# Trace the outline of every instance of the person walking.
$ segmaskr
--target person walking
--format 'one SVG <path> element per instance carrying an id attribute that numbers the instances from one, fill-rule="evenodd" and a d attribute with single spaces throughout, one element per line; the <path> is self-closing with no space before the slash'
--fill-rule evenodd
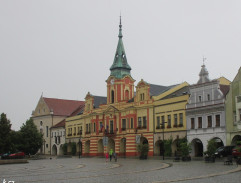
<path id="1" fill-rule="evenodd" d="M 115 158 L 115 162 L 117 162 L 117 153 L 114 152 L 113 155 L 114 160 Z"/>
<path id="2" fill-rule="evenodd" d="M 108 151 L 105 155 L 106 160 L 106 164 L 108 161 Z"/>
<path id="3" fill-rule="evenodd" d="M 110 162 L 112 160 L 113 150 L 111 148 L 109 152 Z"/>

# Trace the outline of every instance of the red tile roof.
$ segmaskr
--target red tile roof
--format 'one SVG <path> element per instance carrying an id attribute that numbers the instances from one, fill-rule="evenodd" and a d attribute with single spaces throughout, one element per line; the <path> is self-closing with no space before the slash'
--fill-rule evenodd
<path id="1" fill-rule="evenodd" d="M 49 108 L 51 110 L 53 110 L 53 114 L 55 115 L 62 116 L 69 116 L 78 109 L 83 107 L 85 102 L 83 101 L 67 100 L 63 99 L 49 98 L 42 97 Z"/>

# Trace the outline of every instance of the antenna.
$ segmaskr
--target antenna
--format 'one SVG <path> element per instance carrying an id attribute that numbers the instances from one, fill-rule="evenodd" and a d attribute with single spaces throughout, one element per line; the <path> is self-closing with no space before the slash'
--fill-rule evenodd
<path id="1" fill-rule="evenodd" d="M 205 65 L 205 61 L 208 59 L 203 56 L 203 65 Z"/>

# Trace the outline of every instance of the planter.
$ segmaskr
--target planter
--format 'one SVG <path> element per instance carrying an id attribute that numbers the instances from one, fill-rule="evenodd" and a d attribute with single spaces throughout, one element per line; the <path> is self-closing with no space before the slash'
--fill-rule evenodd
<path id="1" fill-rule="evenodd" d="M 141 160 L 143 160 L 147 159 L 147 155 L 142 155 L 138 158 Z"/>

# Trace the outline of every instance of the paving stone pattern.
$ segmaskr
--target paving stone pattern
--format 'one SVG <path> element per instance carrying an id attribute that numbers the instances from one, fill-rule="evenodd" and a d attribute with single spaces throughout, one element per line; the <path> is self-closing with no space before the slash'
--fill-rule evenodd
<path id="1" fill-rule="evenodd" d="M 165 160 L 165 161 L 154 159 L 143 160 L 127 158 L 125 159 L 119 158 L 117 162 L 110 162 L 106 163 L 104 158 L 79 158 L 74 157 L 72 158 L 67 158 L 57 159 L 59 158 L 36 160 L 29 160 L 29 164 L 18 164 L 0 165 L 0 183 L 4 181 L 15 181 L 15 183 L 43 183 L 47 182 L 56 183 L 75 183 L 79 182 L 86 183 L 151 183 L 175 182 L 194 183 L 199 183 L 203 182 L 208 183 L 239 183 L 241 179 L 241 166 L 233 165 L 224 165 L 222 161 L 211 163 L 206 163 L 202 161 L 180 162 L 174 162 L 170 160 Z"/>

